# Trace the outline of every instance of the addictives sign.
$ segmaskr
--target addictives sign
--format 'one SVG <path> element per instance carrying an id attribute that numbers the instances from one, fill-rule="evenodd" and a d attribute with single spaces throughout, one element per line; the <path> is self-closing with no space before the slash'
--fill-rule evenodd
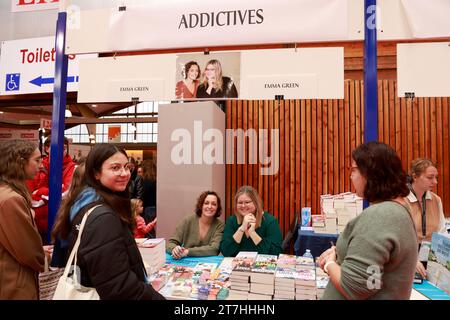
<path id="1" fill-rule="evenodd" d="M 8 95 L 49 92 L 53 92 L 55 61 L 56 52 L 54 47 L 55 41 L 55 37 L 44 37 L 9 41 L 5 41 L 1 43 L 0 69 L 0 95 Z M 78 73 L 78 61 L 81 59 L 97 57 L 97 54 L 76 55 L 69 55 L 69 61 L 67 85 L 67 91 L 77 91 L 79 78 Z"/>
<path id="2" fill-rule="evenodd" d="M 321 41 L 340 40 L 348 38 L 347 21 L 348 5 L 347 0 L 248 0 L 244 1 L 238 0 L 217 1 L 201 0 L 191 1 L 187 7 L 185 0 L 170 0 L 166 1 L 153 1 L 143 6 L 127 6 L 125 11 L 115 8 L 110 17 L 110 26 L 108 32 L 108 50 L 115 51 L 206 46 L 269 43 L 283 43 L 305 41 Z"/>
<path id="3" fill-rule="evenodd" d="M 59 0 L 11 0 L 11 12 L 37 11 L 44 10 L 54 9 L 58 9 L 59 7 Z"/>

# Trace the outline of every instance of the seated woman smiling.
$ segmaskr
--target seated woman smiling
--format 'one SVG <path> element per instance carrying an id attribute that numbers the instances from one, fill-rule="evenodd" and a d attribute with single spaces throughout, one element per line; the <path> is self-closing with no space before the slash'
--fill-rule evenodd
<path id="1" fill-rule="evenodd" d="M 216 192 L 212 191 L 205 191 L 198 198 L 194 214 L 190 214 L 180 221 L 176 228 L 175 233 L 168 241 L 166 251 L 176 259 L 180 259 L 186 256 L 206 256 L 217 255 L 219 252 L 219 248 L 223 233 L 224 227 L 224 223 L 218 218 L 221 214 L 222 209 L 220 199 Z"/>

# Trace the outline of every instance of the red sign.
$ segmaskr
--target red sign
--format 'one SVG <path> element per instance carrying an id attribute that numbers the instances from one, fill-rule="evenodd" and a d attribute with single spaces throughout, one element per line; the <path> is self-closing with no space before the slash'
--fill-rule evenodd
<path id="1" fill-rule="evenodd" d="M 49 129 L 51 129 L 52 124 L 52 120 L 48 119 L 41 118 L 40 123 L 40 128 Z"/>
<path id="2" fill-rule="evenodd" d="M 59 5 L 59 0 L 11 0 L 11 12 L 37 11 L 41 10 L 58 9 Z"/>
<path id="3" fill-rule="evenodd" d="M 35 138 L 35 134 L 33 133 L 21 133 L 20 137 L 22 138 L 20 139 L 33 139 Z"/>

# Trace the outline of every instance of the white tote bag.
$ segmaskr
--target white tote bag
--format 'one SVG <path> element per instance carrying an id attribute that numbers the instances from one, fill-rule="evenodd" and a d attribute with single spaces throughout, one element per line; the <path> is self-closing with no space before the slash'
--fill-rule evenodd
<path id="1" fill-rule="evenodd" d="M 97 206 L 95 206 L 88 211 L 84 216 L 81 223 L 77 239 L 66 265 L 63 275 L 60 278 L 53 297 L 53 300 L 99 300 L 100 298 L 95 288 L 90 288 L 82 286 L 78 281 L 78 272 L 79 268 L 75 266 L 77 266 L 77 253 L 80 243 L 82 233 L 87 219 L 89 215 Z M 70 270 L 75 269 L 70 278 L 68 275 Z"/>

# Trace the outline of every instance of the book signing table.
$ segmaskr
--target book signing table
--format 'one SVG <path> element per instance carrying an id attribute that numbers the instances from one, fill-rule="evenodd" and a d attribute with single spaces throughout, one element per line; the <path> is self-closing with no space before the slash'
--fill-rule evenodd
<path id="1" fill-rule="evenodd" d="M 240 252 L 237 257 L 210 256 L 206 257 L 187 257 L 177 260 L 165 252 L 164 239 L 149 239 L 152 245 L 140 249 L 151 282 L 154 288 L 168 299 L 194 300 L 317 300 L 321 298 L 328 282 L 328 276 L 319 268 L 315 264 L 313 258 L 298 256 L 309 248 L 315 258 L 330 246 L 330 241 L 336 242 L 338 235 L 328 234 L 314 234 L 314 232 L 301 230 L 295 246 L 296 256 L 282 253 L 278 256 L 264 255 L 253 252 Z M 420 284 L 414 284 L 410 300 L 450 300 L 450 295 L 432 283 L 441 274 L 433 274 L 431 269 L 429 273 L 430 281 L 425 280 Z M 302 239 L 310 241 L 300 246 Z M 319 238 L 320 244 L 312 243 Z"/>

